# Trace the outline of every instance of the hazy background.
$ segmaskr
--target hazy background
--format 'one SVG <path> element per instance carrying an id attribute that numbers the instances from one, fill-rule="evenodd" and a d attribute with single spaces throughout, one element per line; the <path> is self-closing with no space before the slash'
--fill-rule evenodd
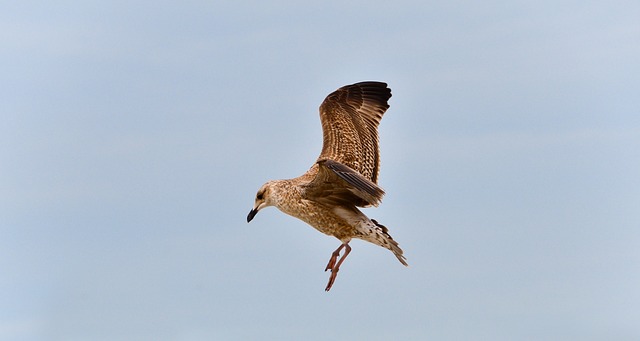
<path id="1" fill-rule="evenodd" d="M 640 1 L 363 1 L 180 1 L 2 1 L 0 14 L 0 340 L 411 340 L 640 340 Z M 258 187 L 268 179 L 297 177 L 313 163 L 323 143 L 317 108 L 326 95 L 340 86 L 364 80 L 383 80 L 392 88 L 391 106 L 380 126 L 382 161 L 380 184 L 388 192 L 381 206 L 365 212 L 385 225 L 403 248 L 411 266 L 405 269 L 388 250 L 357 240 L 331 292 L 323 292 L 329 274 L 322 271 L 339 242 L 272 208 L 263 210 L 250 225 L 245 222 Z"/>

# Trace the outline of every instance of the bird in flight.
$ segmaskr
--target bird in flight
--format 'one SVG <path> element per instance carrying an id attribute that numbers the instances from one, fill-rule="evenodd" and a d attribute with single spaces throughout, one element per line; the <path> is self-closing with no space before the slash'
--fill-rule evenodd
<path id="1" fill-rule="evenodd" d="M 402 250 L 389 234 L 387 228 L 373 219 L 368 218 L 358 207 L 378 206 L 385 192 L 377 184 L 380 163 L 377 128 L 384 113 L 389 107 L 387 102 L 391 96 L 391 91 L 384 82 L 366 81 L 342 87 L 327 96 L 320 107 L 320 117 L 323 131 L 323 145 L 321 153 L 317 160 L 307 172 L 293 179 L 267 181 L 257 192 L 254 205 L 247 217 L 247 222 L 251 221 L 260 210 L 269 206 L 275 206 L 281 211 L 305 222 L 321 232 L 339 239 L 342 243 L 332 254 L 325 271 L 330 270 L 331 274 L 325 290 L 329 291 L 334 283 L 341 265 L 351 250 L 349 243 L 353 238 L 362 239 L 390 250 L 404 266 L 408 266 Z M 344 253 L 340 258 L 340 253 L 344 248 Z"/>

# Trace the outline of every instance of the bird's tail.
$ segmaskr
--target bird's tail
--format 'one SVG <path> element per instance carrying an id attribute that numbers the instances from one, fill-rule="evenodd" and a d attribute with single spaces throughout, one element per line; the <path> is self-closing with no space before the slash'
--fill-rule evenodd
<path id="1" fill-rule="evenodd" d="M 397 242 L 389 235 L 388 230 L 385 226 L 379 223 L 375 219 L 370 219 L 371 223 L 367 223 L 365 228 L 366 232 L 359 238 L 383 247 L 389 249 L 397 258 L 403 265 L 408 266 L 405 256 L 403 254 L 403 250 L 399 246 Z"/>

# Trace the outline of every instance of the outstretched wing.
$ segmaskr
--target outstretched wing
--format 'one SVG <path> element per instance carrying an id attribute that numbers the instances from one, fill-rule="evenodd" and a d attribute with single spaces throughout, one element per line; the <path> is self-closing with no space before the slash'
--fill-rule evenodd
<path id="1" fill-rule="evenodd" d="M 391 96 L 391 92 L 386 83 L 368 81 L 345 86 L 328 95 L 320 107 L 320 115 L 323 131 L 323 149 L 317 161 L 333 160 L 345 165 L 359 173 L 373 183 L 377 183 L 379 168 L 378 126 L 383 115 L 389 107 L 387 101 Z"/>

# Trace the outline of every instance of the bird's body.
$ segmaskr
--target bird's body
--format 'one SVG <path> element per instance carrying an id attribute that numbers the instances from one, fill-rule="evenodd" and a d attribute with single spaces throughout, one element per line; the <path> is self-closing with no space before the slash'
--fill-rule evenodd
<path id="1" fill-rule="evenodd" d="M 326 289 L 330 289 L 336 277 L 340 266 L 351 249 L 348 243 L 353 238 L 361 239 L 389 249 L 403 265 L 407 265 L 403 252 L 389 234 L 386 227 L 367 217 L 357 207 L 377 206 L 385 192 L 376 184 L 379 170 L 379 159 L 377 127 L 388 106 L 387 101 L 392 95 L 384 82 L 362 82 L 340 88 L 328 96 L 319 108 L 323 129 L 323 149 L 316 163 L 304 174 L 297 178 L 284 180 L 273 180 L 264 184 L 257 193 L 254 207 L 247 217 L 247 221 L 251 221 L 257 212 L 264 207 L 275 206 L 283 212 L 307 223 L 322 233 L 338 238 L 343 244 L 333 253 L 330 261 L 325 270 L 333 271 Z M 340 251 L 346 247 L 345 253 L 336 264 Z"/>

